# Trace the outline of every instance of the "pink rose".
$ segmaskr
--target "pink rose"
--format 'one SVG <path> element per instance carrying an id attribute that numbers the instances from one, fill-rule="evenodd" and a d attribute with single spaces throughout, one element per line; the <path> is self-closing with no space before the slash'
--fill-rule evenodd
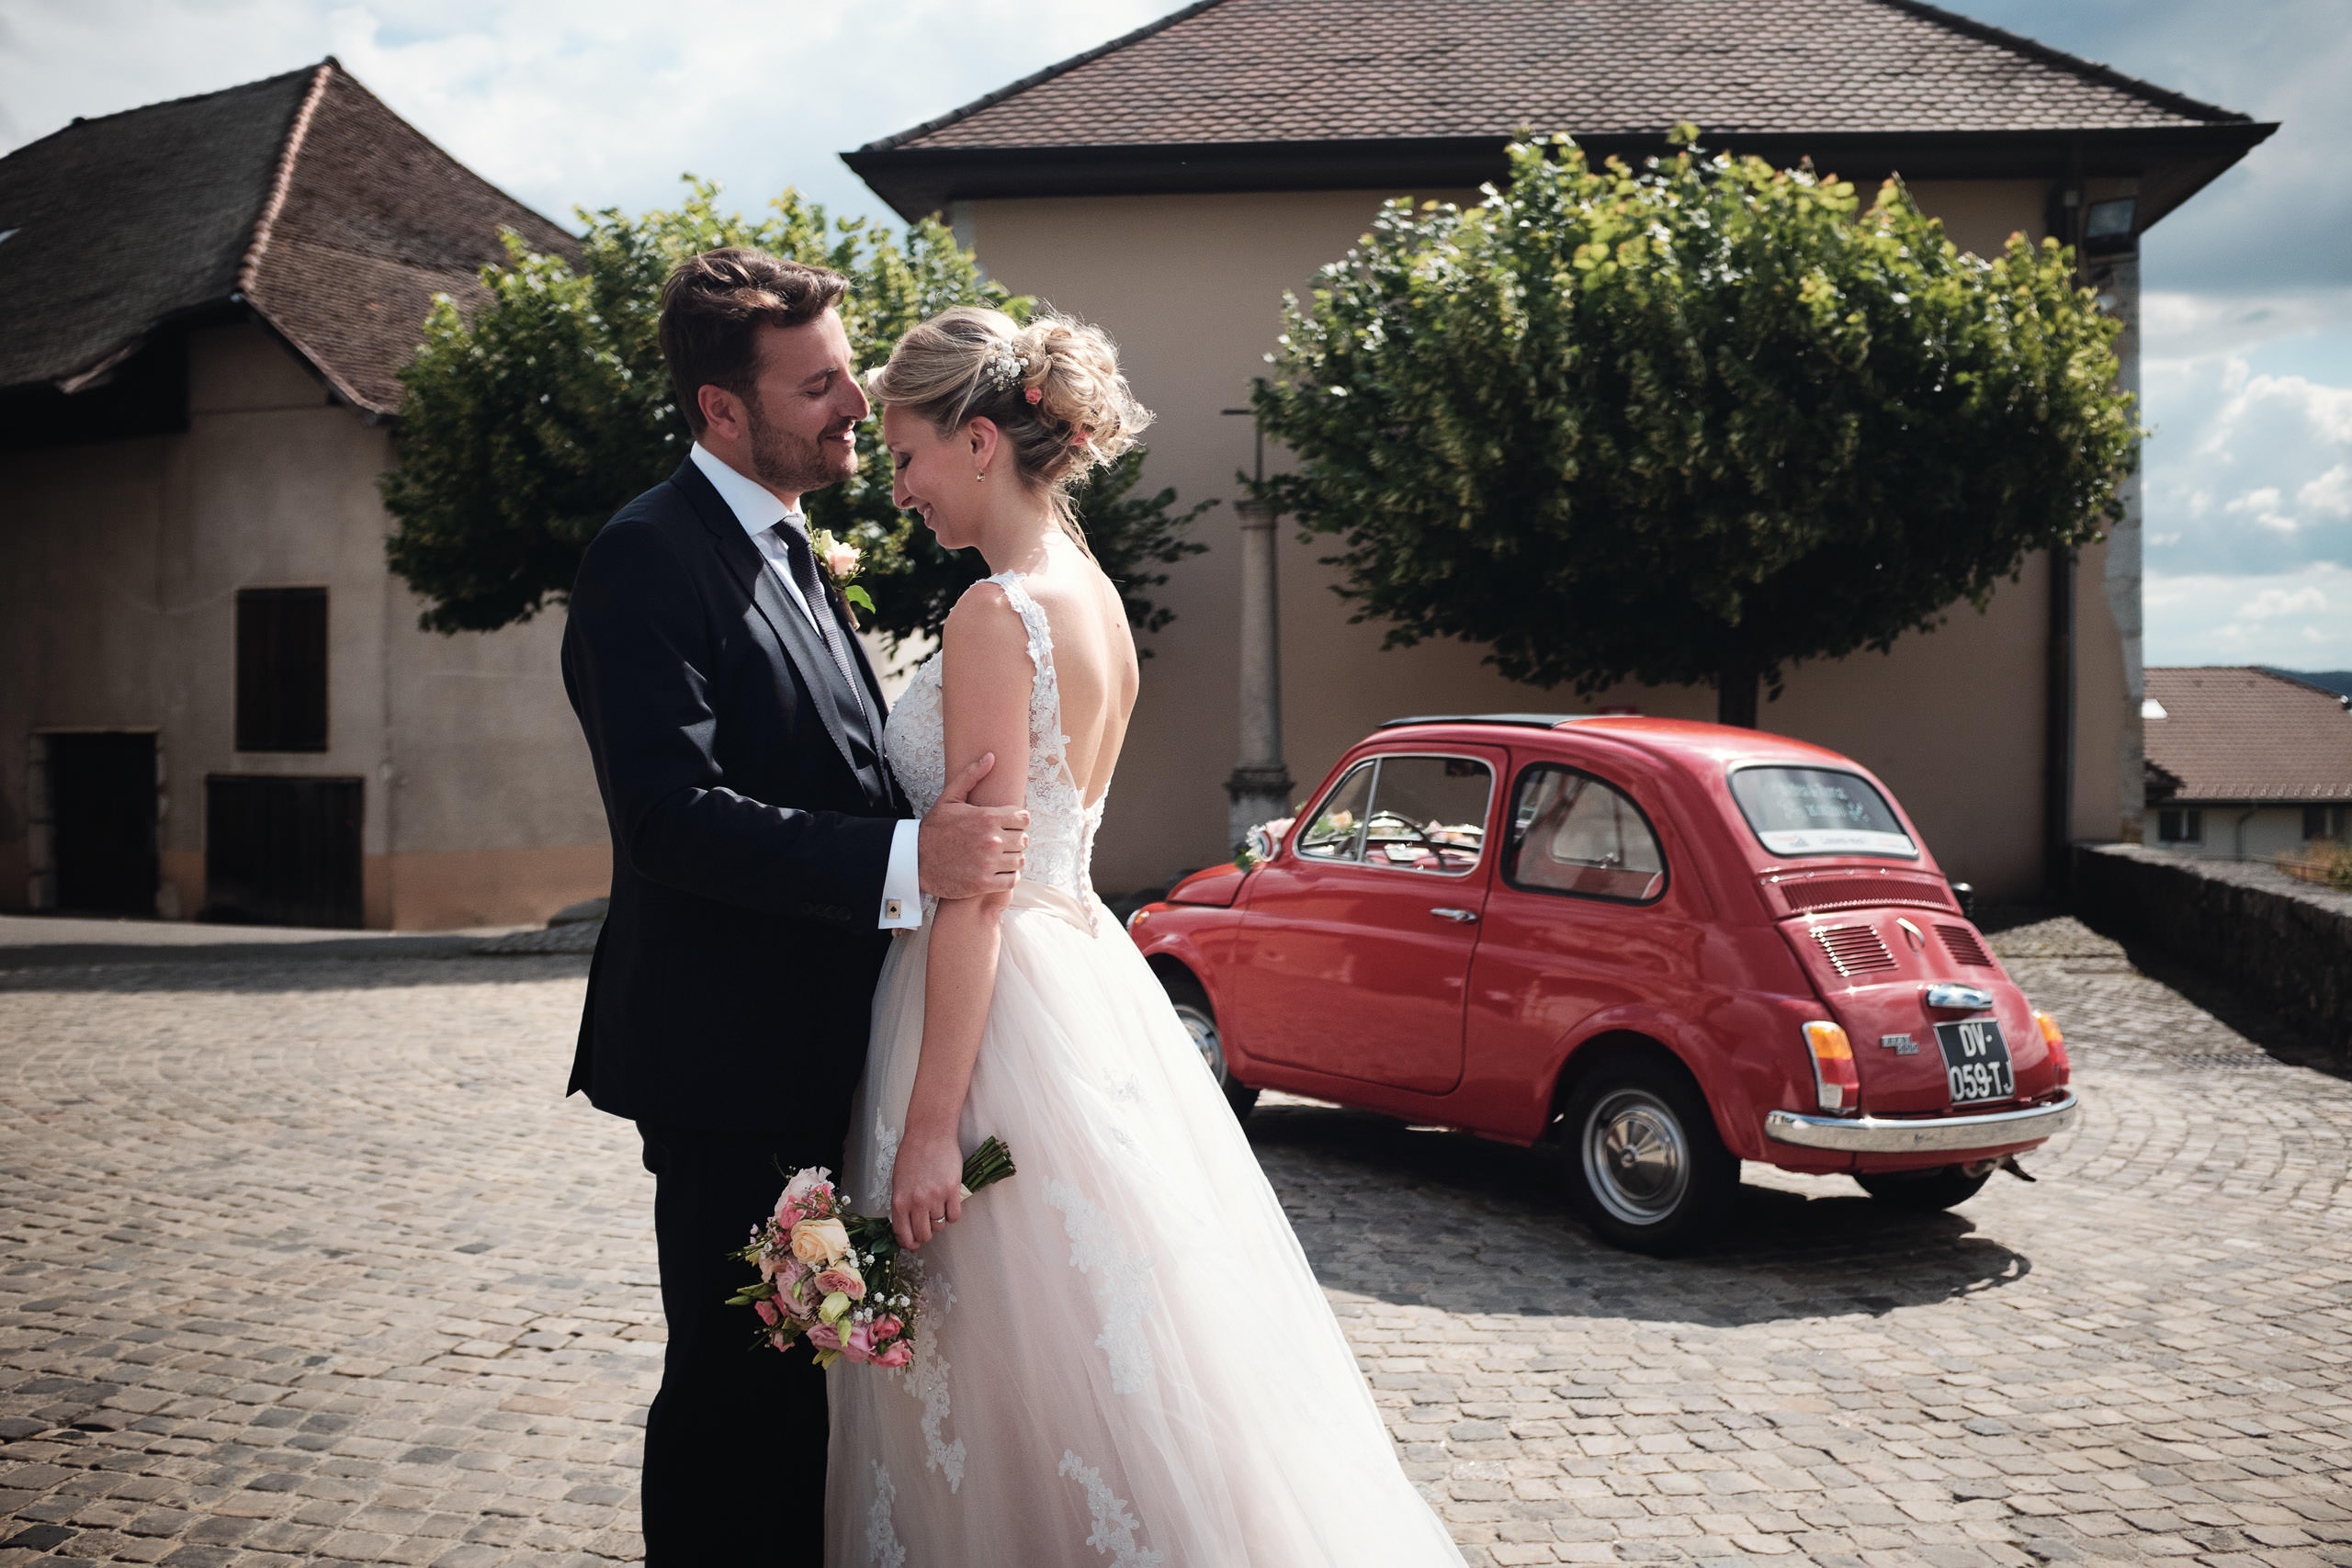
<path id="1" fill-rule="evenodd" d="M 778 1201 L 777 1216 L 781 1220 L 787 1206 L 799 1211 L 801 1218 L 820 1208 L 820 1199 L 831 1199 L 832 1190 L 828 1179 L 830 1172 L 828 1168 L 803 1168 L 792 1176 Z"/>
<path id="2" fill-rule="evenodd" d="M 839 1292 L 854 1301 L 863 1299 L 866 1287 L 858 1269 L 844 1261 L 825 1269 L 815 1277 L 815 1289 L 820 1296 Z"/>
<path id="3" fill-rule="evenodd" d="M 770 1335 L 769 1341 L 773 1348 L 780 1352 L 786 1351 L 790 1348 L 791 1337 L 781 1329 Z"/>
<path id="4" fill-rule="evenodd" d="M 902 1338 L 888 1344 L 873 1355 L 873 1364 L 888 1369 L 897 1369 L 906 1366 L 910 1361 L 912 1351 L 910 1344 Z"/>
<path id="5" fill-rule="evenodd" d="M 820 1350 L 841 1351 L 843 1348 L 843 1341 L 834 1325 L 820 1323 L 806 1329 L 806 1337 L 810 1345 Z"/>
<path id="6" fill-rule="evenodd" d="M 873 1359 L 876 1350 L 871 1324 L 859 1324 L 854 1327 L 842 1343 L 842 1354 L 854 1362 L 865 1362 Z"/>
<path id="7" fill-rule="evenodd" d="M 764 1324 L 773 1328 L 778 1322 L 779 1314 L 775 1305 L 772 1300 L 761 1299 L 752 1304 Z"/>
<path id="8" fill-rule="evenodd" d="M 835 541 L 825 552 L 825 566 L 829 574 L 837 579 L 846 578 L 859 570 L 860 553 L 854 546 Z"/>
<path id="9" fill-rule="evenodd" d="M 880 1344 L 900 1337 L 905 1331 L 904 1322 L 895 1314 L 886 1314 L 872 1319 L 876 1343 Z"/>

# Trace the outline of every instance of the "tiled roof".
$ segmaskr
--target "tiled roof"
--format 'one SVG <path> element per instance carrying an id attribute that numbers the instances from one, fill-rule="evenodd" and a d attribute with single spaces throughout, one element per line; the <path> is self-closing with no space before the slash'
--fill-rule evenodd
<path id="1" fill-rule="evenodd" d="M 1657 132 L 1688 118 L 1711 135 L 2140 130 L 2245 123 L 2245 118 L 1912 0 L 1206 0 L 865 151 L 1499 137 L 1525 127 L 1589 135 Z"/>
<path id="2" fill-rule="evenodd" d="M 2146 693 L 2166 716 L 2143 720 L 2145 757 L 2165 797 L 2184 802 L 2352 802 L 2352 709 L 2334 692 L 2256 669 L 2235 666 L 2147 669 Z"/>
<path id="3" fill-rule="evenodd" d="M 17 231 L 0 242 L 0 294 L 12 301 L 7 331 L 0 335 L 0 388 L 74 382 L 133 352 L 157 326 L 243 297 L 352 403 L 375 413 L 396 412 L 401 391 L 395 374 L 413 354 L 433 295 L 479 296 L 478 268 L 504 257 L 498 231 L 511 226 L 537 248 L 570 253 L 571 237 L 444 153 L 333 62 L 215 93 L 78 122 L 0 159 L 0 228 Z"/>

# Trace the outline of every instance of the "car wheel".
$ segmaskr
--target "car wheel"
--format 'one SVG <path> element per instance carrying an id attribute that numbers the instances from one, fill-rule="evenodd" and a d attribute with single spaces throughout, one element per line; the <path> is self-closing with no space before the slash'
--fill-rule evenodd
<path id="1" fill-rule="evenodd" d="M 1580 1215 L 1605 1238 L 1623 1247 L 1657 1256 L 1672 1256 L 1697 1245 L 1720 1224 L 1729 1212 L 1738 1183 L 1738 1162 L 1723 1145 L 1703 1096 L 1679 1066 L 1651 1057 L 1634 1056 L 1601 1065 L 1586 1077 L 1573 1095 L 1566 1120 L 1570 1194 Z"/>
<path id="2" fill-rule="evenodd" d="M 1957 1165 L 1924 1170 L 1857 1174 L 1855 1179 L 1871 1197 L 1892 1207 L 1919 1213 L 1947 1210 L 1977 1196 L 1998 1167 L 1989 1162 L 1982 1168 Z"/>
<path id="3" fill-rule="evenodd" d="M 1231 1075 L 1214 1008 L 1204 988 L 1188 975 L 1162 975 L 1162 984 L 1178 1016 L 1213 1078 L 1238 1119 L 1246 1119 L 1259 1098 L 1260 1089 L 1238 1083 Z"/>

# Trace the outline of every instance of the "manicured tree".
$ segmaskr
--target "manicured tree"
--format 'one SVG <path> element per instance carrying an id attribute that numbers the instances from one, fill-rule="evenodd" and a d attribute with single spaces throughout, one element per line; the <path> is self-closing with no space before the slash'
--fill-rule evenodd
<path id="1" fill-rule="evenodd" d="M 1792 663 L 1889 646 L 1906 631 L 1933 627 L 1962 599 L 1980 608 L 2032 551 L 2079 547 L 2122 513 L 2117 491 L 2139 434 L 2109 347 L 2118 327 L 2077 284 L 2069 252 L 2016 237 L 1990 262 L 1959 253 L 1894 182 L 1860 215 L 1850 184 L 1694 149 L 1686 125 L 1674 153 L 1634 171 L 1614 159 L 1595 169 L 1566 137 L 1510 148 L 1510 183 L 1472 209 L 1392 202 L 1352 253 L 1319 274 L 1308 302 L 1295 300 L 1257 404 L 1265 429 L 1296 453 L 1300 468 L 1268 488 L 1309 533 L 1339 536 L 1343 593 L 1396 645 L 1449 636 L 1487 646 L 1487 660 L 1511 679 L 1589 693 L 1619 681 L 1716 685 L 1724 722 L 1754 725 L 1759 678 L 1776 693 Z"/>
<path id="2" fill-rule="evenodd" d="M 387 544 L 390 568 L 428 601 L 420 623 L 438 631 L 493 630 L 566 600 L 584 546 L 615 510 L 673 469 L 691 444 L 658 348 L 660 286 L 678 259 L 713 246 L 742 243 L 837 270 L 853 280 L 842 315 L 861 363 L 878 363 L 906 329 L 952 305 L 982 303 L 1024 317 L 1031 302 L 987 280 L 941 224 L 915 223 L 901 241 L 860 219 L 829 221 L 822 209 L 788 190 L 757 220 L 719 210 L 716 186 L 691 180 L 688 199 L 675 211 L 587 213 L 578 261 L 528 253 L 510 238 L 510 264 L 483 271 L 489 299 L 464 312 L 446 297 L 435 304 L 416 358 L 407 368 L 397 467 L 382 478 L 383 497 L 397 524 Z M 876 604 L 867 624 L 897 640 L 934 632 L 962 589 L 988 573 L 977 552 L 943 552 L 916 517 L 895 510 L 878 416 L 860 428 L 857 474 L 806 500 L 810 521 L 859 547 L 864 558 L 859 581 Z M 1184 528 L 1211 502 L 1172 514 L 1173 490 L 1131 498 L 1144 458 L 1140 448 L 1103 469 L 1075 498 L 1092 548 L 1121 588 L 1137 630 L 1156 630 L 1171 617 L 1147 596 L 1167 578 L 1152 570 L 1204 547 L 1183 539 Z"/>

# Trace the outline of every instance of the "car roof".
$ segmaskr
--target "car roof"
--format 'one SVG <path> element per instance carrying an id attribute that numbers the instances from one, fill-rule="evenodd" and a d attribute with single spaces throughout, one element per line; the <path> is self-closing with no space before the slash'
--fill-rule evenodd
<path id="1" fill-rule="evenodd" d="M 1466 741 L 1504 739 L 1495 730 L 1566 732 L 1600 737 L 1690 765 L 1763 761 L 1855 769 L 1860 766 L 1840 753 L 1815 744 L 1758 729 L 1647 716 L 1495 713 L 1416 716 L 1387 720 L 1377 727 L 1373 738 L 1390 743 L 1399 739 Z M 1515 743 L 1537 739 L 1533 734 L 1511 737 Z"/>

